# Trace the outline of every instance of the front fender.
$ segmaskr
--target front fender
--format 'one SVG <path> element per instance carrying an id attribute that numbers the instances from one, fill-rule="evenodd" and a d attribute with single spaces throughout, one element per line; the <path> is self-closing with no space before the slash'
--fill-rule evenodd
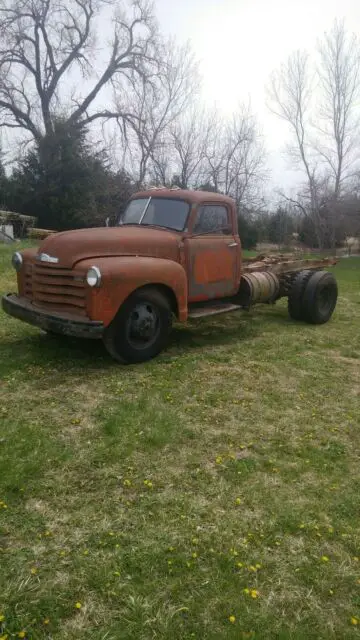
<path id="1" fill-rule="evenodd" d="M 108 257 L 83 260 L 77 263 L 75 267 L 87 270 L 92 266 L 97 266 L 100 270 L 102 278 L 100 287 L 92 288 L 85 284 L 88 289 L 87 298 L 88 311 L 90 319 L 103 321 L 104 326 L 108 326 L 125 300 L 138 288 L 148 285 L 164 285 L 173 291 L 177 301 L 179 321 L 187 320 L 187 278 L 185 270 L 180 264 L 167 259 L 147 257 L 121 256 L 123 257 Z"/>

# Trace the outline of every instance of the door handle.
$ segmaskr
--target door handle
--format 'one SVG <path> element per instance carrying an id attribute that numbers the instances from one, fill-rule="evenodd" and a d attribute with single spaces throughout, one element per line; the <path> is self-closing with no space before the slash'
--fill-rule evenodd
<path id="1" fill-rule="evenodd" d="M 233 243 L 228 244 L 228 247 L 233 248 L 238 246 L 238 243 L 237 242 L 233 242 Z"/>

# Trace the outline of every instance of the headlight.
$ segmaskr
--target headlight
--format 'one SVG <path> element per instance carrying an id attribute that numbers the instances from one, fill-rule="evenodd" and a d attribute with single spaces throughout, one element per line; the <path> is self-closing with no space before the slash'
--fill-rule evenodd
<path id="1" fill-rule="evenodd" d="M 87 284 L 91 287 L 99 287 L 101 282 L 101 273 L 98 267 L 94 266 L 92 266 L 88 271 L 86 277 Z"/>
<path id="2" fill-rule="evenodd" d="M 23 259 L 22 255 L 18 252 L 15 252 L 12 257 L 12 264 L 14 268 L 17 272 L 20 271 L 21 268 L 23 263 Z"/>

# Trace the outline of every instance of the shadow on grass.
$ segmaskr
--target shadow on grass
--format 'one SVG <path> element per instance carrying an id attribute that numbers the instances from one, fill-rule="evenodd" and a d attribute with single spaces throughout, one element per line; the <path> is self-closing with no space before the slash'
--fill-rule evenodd
<path id="1" fill-rule="evenodd" d="M 2 343 L 0 347 L 0 375 L 8 375 L 25 367 L 44 367 L 50 370 L 54 368 L 58 370 L 69 369 L 106 369 L 109 365 L 118 366 L 107 353 L 101 340 L 89 340 L 39 333 L 34 335 L 24 334 L 17 335 L 13 332 L 13 339 Z M 284 310 L 273 306 L 269 313 L 241 312 L 200 320 L 192 321 L 185 325 L 175 324 L 169 340 L 168 348 L 153 362 L 161 364 L 168 359 L 172 359 L 179 354 L 189 354 L 208 347 L 253 339 L 262 333 L 268 325 L 276 323 L 280 325 L 288 324 L 288 319 Z"/>

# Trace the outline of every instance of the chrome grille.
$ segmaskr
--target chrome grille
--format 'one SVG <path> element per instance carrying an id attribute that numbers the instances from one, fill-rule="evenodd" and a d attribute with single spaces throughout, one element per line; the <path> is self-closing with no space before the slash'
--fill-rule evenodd
<path id="1" fill-rule="evenodd" d="M 35 263 L 32 268 L 32 300 L 42 306 L 46 306 L 55 310 L 60 310 L 79 315 L 86 315 L 86 295 L 84 279 L 82 275 L 71 269 L 62 268 L 48 264 L 37 264 Z"/>

